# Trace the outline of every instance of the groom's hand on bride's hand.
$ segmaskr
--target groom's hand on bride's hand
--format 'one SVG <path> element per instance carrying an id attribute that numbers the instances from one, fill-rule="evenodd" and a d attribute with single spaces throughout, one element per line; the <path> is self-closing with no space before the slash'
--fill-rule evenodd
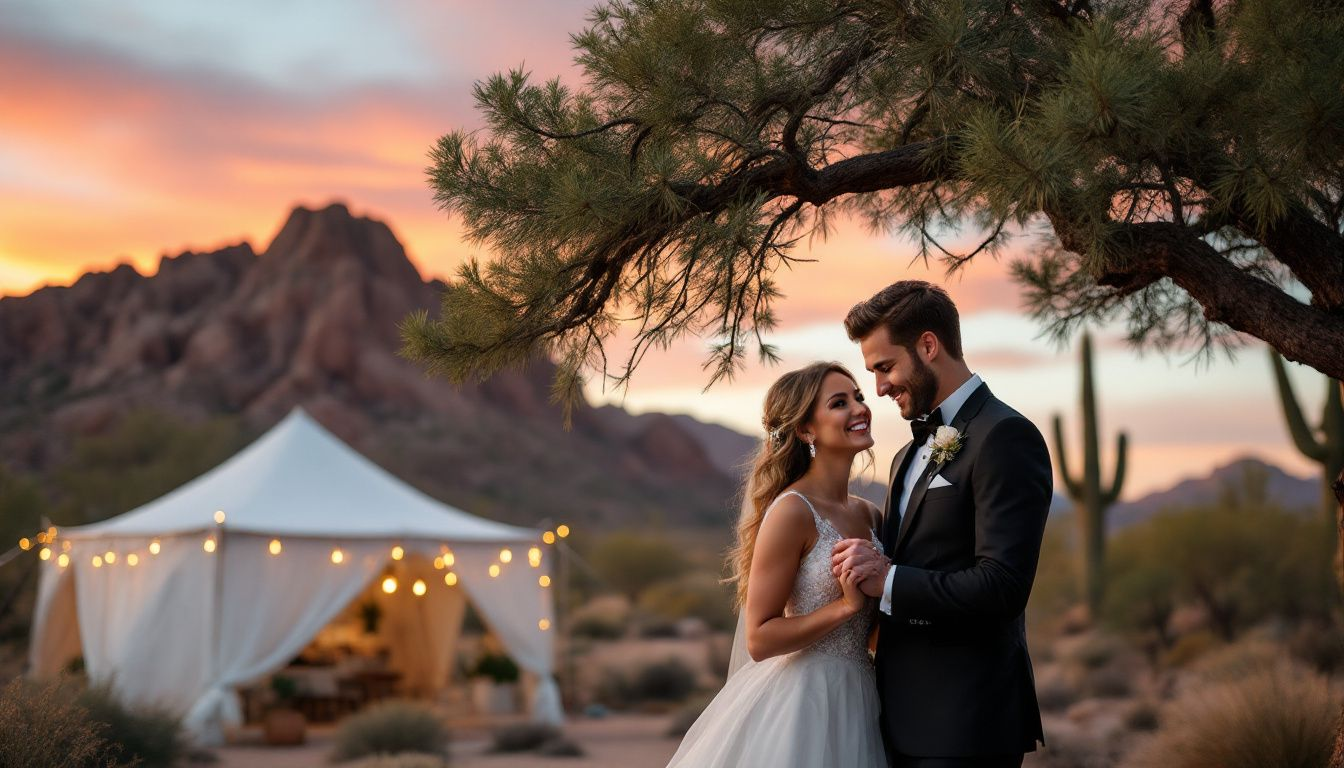
<path id="1" fill-rule="evenodd" d="M 868 540 L 855 538 L 842 540 L 833 547 L 832 564 L 833 575 L 838 579 L 844 574 L 854 572 L 861 578 L 860 587 L 864 593 L 872 597 L 881 597 L 885 586 L 885 578 L 891 562 Z"/>

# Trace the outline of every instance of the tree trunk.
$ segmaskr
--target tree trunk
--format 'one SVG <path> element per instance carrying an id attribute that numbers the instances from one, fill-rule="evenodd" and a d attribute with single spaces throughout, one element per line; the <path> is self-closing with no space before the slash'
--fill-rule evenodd
<path id="1" fill-rule="evenodd" d="M 1329 768 L 1344 768 L 1344 707 L 1342 707 L 1339 722 L 1337 726 L 1334 750 L 1328 764 Z M 1338 542 L 1336 555 L 1338 561 L 1344 558 L 1344 500 L 1338 506 L 1336 517 L 1337 535 Z M 1341 571 L 1336 572 L 1340 579 L 1341 592 L 1344 592 L 1344 575 L 1339 575 Z M 1336 481 L 1344 483 L 1344 470 L 1341 471 Z M 1341 395 L 1344 395 L 1344 381 L 1340 381 Z"/>

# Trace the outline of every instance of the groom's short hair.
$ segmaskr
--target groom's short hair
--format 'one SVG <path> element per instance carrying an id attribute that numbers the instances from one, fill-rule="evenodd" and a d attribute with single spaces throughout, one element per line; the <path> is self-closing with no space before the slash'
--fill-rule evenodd
<path id="1" fill-rule="evenodd" d="M 856 304 L 849 312 L 843 323 L 851 340 L 859 341 L 881 326 L 886 328 L 893 343 L 912 349 L 917 339 L 925 332 L 933 332 L 953 359 L 962 360 L 962 344 L 958 311 L 950 296 L 940 287 L 925 281 L 907 280 L 891 284 L 867 300 Z"/>

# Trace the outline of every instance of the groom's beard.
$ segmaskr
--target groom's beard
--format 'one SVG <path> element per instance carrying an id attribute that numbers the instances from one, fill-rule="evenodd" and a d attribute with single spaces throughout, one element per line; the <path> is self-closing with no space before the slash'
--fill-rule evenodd
<path id="1" fill-rule="evenodd" d="M 914 367 L 909 380 L 908 389 L 911 395 L 910 401 L 912 408 L 912 413 L 902 415 L 909 420 L 921 417 L 930 413 L 937 404 L 935 400 L 939 388 L 938 375 L 915 354 L 914 359 Z"/>

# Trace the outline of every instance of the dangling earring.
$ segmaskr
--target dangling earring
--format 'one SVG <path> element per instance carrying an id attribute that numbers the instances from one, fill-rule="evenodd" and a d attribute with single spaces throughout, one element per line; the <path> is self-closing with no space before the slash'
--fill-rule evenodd
<path id="1" fill-rule="evenodd" d="M 808 446 L 809 454 L 811 458 L 816 458 L 816 450 L 815 446 L 813 442 L 809 441 Z"/>

